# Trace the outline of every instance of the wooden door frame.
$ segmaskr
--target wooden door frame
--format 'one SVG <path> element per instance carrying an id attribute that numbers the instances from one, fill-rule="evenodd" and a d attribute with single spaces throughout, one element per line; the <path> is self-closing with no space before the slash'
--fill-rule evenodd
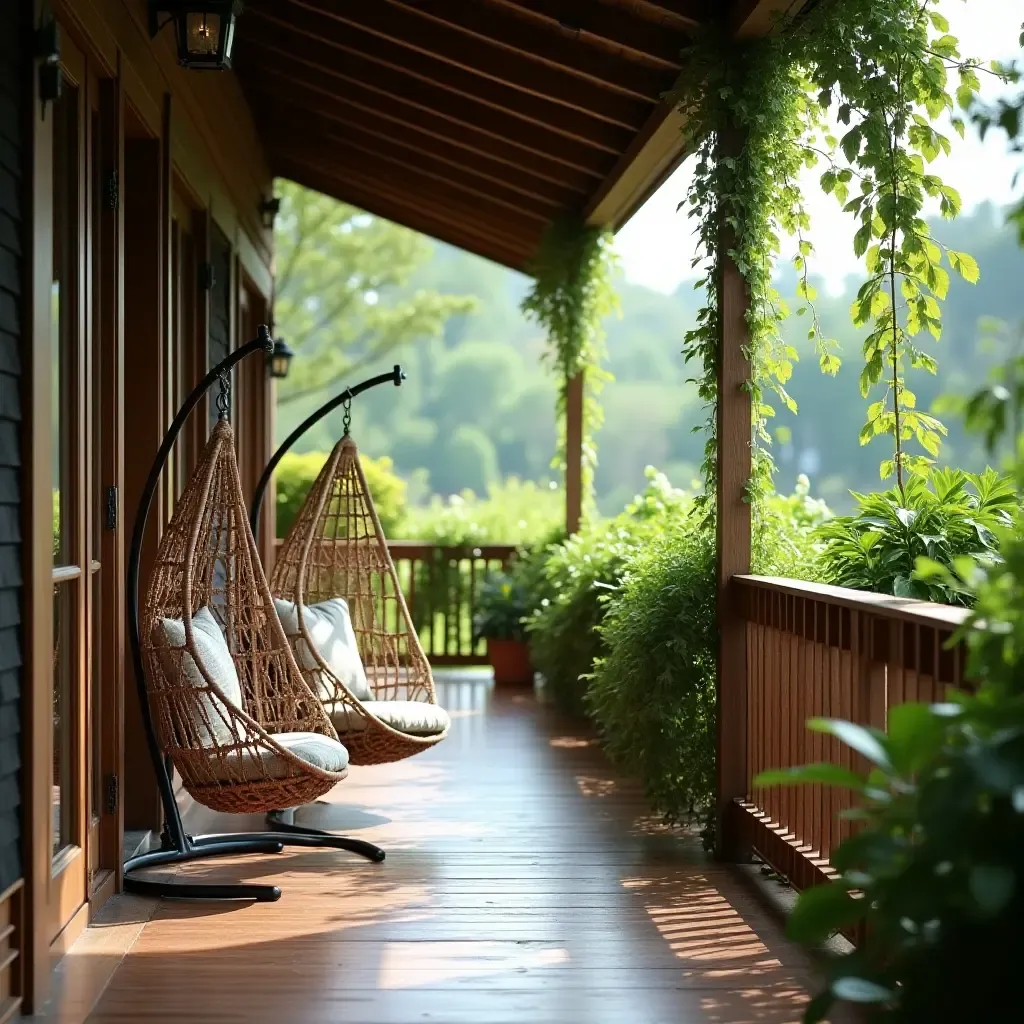
<path id="1" fill-rule="evenodd" d="M 51 385 L 50 347 L 53 211 L 52 195 L 53 117 L 43 117 L 38 76 L 33 65 L 27 120 L 31 147 L 31 165 L 26 203 L 29 247 L 27 292 L 28 300 L 27 388 L 28 402 L 24 418 L 24 453 L 25 479 L 23 527 L 25 542 L 25 661 L 23 706 L 26 774 L 23 808 L 24 864 L 26 877 L 23 1011 L 33 1014 L 46 999 L 49 980 L 48 891 L 51 868 L 50 830 L 52 771 L 52 468 Z M 32 26 L 40 23 L 44 0 L 34 0 Z"/>

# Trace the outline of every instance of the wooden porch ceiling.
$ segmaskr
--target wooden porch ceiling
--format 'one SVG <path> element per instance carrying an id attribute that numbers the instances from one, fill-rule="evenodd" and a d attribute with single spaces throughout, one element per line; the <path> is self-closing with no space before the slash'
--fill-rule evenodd
<path id="1" fill-rule="evenodd" d="M 274 173 L 508 266 L 522 270 L 535 251 L 545 226 L 562 214 L 578 214 L 614 229 L 623 223 L 682 159 L 681 120 L 663 100 L 682 68 L 680 53 L 695 29 L 714 18 L 727 17 L 733 32 L 764 31 L 772 23 L 766 12 L 796 6 L 792 0 L 340 0 L 249 0 L 239 21 L 235 60 Z"/>

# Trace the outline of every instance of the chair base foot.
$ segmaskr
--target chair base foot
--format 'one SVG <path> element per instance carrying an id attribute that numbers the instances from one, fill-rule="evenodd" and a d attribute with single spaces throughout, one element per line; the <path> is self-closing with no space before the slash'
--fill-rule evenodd
<path id="1" fill-rule="evenodd" d="M 177 865 L 201 858 L 258 853 L 281 853 L 284 844 L 271 837 L 241 836 L 237 837 L 223 836 L 217 842 L 203 843 L 190 842 L 190 848 L 183 850 L 168 848 L 138 855 L 124 862 L 124 891 L 151 897 L 196 900 L 243 900 L 261 902 L 274 902 L 282 896 L 279 886 L 241 883 L 233 884 L 178 882 L 171 879 L 138 878 L 132 873 L 147 868 Z"/>
<path id="2" fill-rule="evenodd" d="M 202 858 L 251 854 L 274 854 L 282 852 L 285 846 L 345 850 L 377 863 L 384 860 L 385 852 L 372 844 L 327 833 L 317 834 L 291 826 L 287 831 L 269 832 L 213 834 L 187 838 L 187 849 L 178 850 L 165 843 L 163 848 L 131 858 L 124 864 L 124 891 L 159 898 L 194 900 L 228 900 L 272 902 L 281 898 L 281 889 L 274 885 L 239 883 L 230 884 L 185 882 L 168 879 L 138 877 L 135 873 L 147 868 L 172 867 Z"/>
<path id="3" fill-rule="evenodd" d="M 385 851 L 379 847 L 366 841 L 339 836 L 327 831 L 294 824 L 292 810 L 275 810 L 266 814 L 266 821 L 274 836 L 286 844 L 291 840 L 296 840 L 295 845 L 312 846 L 324 846 L 348 850 L 377 863 L 383 862 L 386 857 Z"/>

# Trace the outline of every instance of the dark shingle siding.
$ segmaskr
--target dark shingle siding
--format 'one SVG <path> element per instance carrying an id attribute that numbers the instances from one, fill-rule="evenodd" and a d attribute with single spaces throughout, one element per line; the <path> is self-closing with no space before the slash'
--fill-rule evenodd
<path id="1" fill-rule="evenodd" d="M 27 156 L 22 123 L 28 54 L 20 20 L 27 4 L 6 0 L 0 3 L 0 892 L 21 876 L 20 841 L 21 785 L 20 781 L 22 652 L 21 627 L 22 614 L 21 483 L 22 348 L 25 342 L 22 332 L 22 293 L 24 248 L 22 215 L 24 162 Z"/>

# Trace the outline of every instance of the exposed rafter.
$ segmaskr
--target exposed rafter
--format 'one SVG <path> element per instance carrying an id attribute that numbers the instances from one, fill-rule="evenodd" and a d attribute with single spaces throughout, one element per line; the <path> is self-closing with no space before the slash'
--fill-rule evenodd
<path id="1" fill-rule="evenodd" d="M 591 0 L 484 0 L 488 3 L 503 6 L 536 24 L 548 23 L 550 31 L 559 31 L 568 38 L 601 47 L 605 52 L 618 53 L 627 59 L 641 60 L 653 66 L 676 71 L 681 67 L 679 38 L 662 24 L 639 19 L 626 10 L 604 3 L 596 3 Z"/>
<path id="2" fill-rule="evenodd" d="M 611 59 L 605 54 L 556 32 L 541 30 L 504 6 L 473 0 L 377 0 L 380 14 L 386 21 L 396 22 L 403 16 L 418 16 L 419 27 L 410 29 L 415 33 L 429 33 L 430 29 L 448 31 L 457 51 L 481 45 L 504 52 L 496 67 L 504 74 L 504 65 L 514 59 L 525 59 L 535 72 L 545 66 L 578 76 L 604 90 L 613 90 L 648 100 L 652 93 L 663 87 L 663 78 L 659 71 L 635 62 Z"/>

